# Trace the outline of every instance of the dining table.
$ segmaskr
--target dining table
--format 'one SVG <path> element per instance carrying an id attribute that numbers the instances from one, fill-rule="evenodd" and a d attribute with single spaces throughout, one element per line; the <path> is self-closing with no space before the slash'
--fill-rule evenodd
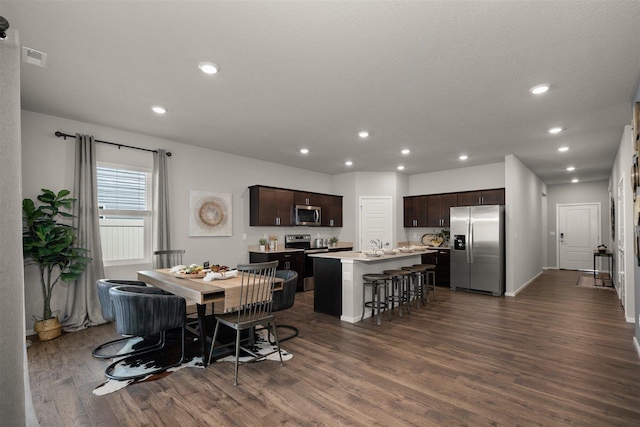
<path id="1" fill-rule="evenodd" d="M 232 277 L 207 281 L 201 276 L 192 276 L 170 273 L 170 268 L 153 270 L 137 271 L 138 280 L 185 299 L 188 305 L 195 304 L 197 312 L 198 324 L 198 333 L 200 341 L 203 363 L 207 366 L 207 339 L 205 318 L 207 305 L 211 304 L 212 312 L 231 312 L 237 309 L 242 281 L 242 274 Z M 281 290 L 284 280 L 276 277 L 274 281 L 274 291 Z"/>

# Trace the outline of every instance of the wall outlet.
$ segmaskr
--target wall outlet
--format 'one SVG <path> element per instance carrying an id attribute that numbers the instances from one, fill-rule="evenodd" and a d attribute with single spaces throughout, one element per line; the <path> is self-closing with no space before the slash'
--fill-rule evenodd
<path id="1" fill-rule="evenodd" d="M 242 237 L 245 242 L 247 239 L 248 238 L 246 233 L 243 233 Z"/>
<path id="2" fill-rule="evenodd" d="M 351 272 L 344 272 L 343 275 L 343 280 L 347 281 L 351 281 L 352 279 Z"/>
<path id="3" fill-rule="evenodd" d="M 550 231 L 549 234 L 551 236 L 555 236 L 555 231 Z"/>

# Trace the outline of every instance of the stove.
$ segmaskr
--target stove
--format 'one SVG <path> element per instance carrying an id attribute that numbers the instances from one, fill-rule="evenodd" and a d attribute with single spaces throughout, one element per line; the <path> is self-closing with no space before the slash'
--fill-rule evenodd
<path id="1" fill-rule="evenodd" d="M 313 258 L 308 256 L 309 254 L 329 252 L 327 239 L 315 239 L 312 243 L 311 235 L 307 234 L 298 234 L 296 235 L 285 235 L 285 248 L 303 249 L 305 254 L 305 258 L 304 291 L 306 291 L 314 289 L 315 280 L 314 279 L 314 265 Z"/>

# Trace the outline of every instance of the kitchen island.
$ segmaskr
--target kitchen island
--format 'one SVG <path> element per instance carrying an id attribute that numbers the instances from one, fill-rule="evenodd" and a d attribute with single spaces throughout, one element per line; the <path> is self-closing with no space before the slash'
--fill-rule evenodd
<path id="1" fill-rule="evenodd" d="M 308 255 L 314 258 L 315 282 L 314 311 L 335 316 L 346 322 L 353 323 L 360 321 L 363 305 L 363 286 L 362 275 L 369 273 L 381 273 L 385 270 L 396 269 L 421 263 L 422 254 L 433 252 L 424 250 L 407 253 L 399 253 L 395 255 L 385 255 L 378 257 L 371 257 L 360 252 L 350 251 Z M 364 317 L 371 317 L 371 309 L 367 309 Z M 369 294 L 367 300 L 371 299 Z"/>

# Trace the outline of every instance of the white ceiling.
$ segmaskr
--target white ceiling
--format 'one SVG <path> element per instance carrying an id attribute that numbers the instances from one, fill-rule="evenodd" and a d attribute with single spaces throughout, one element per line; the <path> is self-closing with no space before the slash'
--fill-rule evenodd
<path id="1" fill-rule="evenodd" d="M 631 119 L 631 100 L 640 77 L 640 1 L 321 1 L 0 1 L 0 12 L 19 33 L 21 44 L 48 54 L 46 70 L 22 63 L 22 107 L 27 110 L 121 129 L 330 174 L 352 171 L 395 171 L 398 164 L 405 164 L 407 175 L 503 161 L 505 155 L 515 154 L 548 184 L 566 183 L 575 176 L 584 181 L 608 179 L 624 127 Z M 201 61 L 212 61 L 221 68 L 216 76 L 203 75 L 196 66 Z M 535 97 L 527 91 L 534 85 L 545 82 L 553 85 L 547 94 Z M 157 103 L 168 108 L 168 114 L 158 117 L 149 108 Z M 546 132 L 551 126 L 562 126 L 566 131 L 554 136 Z M 366 128 L 372 135 L 366 140 L 358 139 L 357 132 Z M 556 152 L 560 145 L 569 145 L 569 153 Z M 401 156 L 401 148 L 411 148 L 411 156 Z M 305 157 L 297 151 L 304 146 L 311 150 Z M 564 170 L 569 164 L 578 167 L 572 174 Z M 457 157 L 463 153 L 470 157 L 464 164 Z M 348 158 L 355 163 L 350 169 L 343 164 Z M 71 133 L 76 129 L 50 129 Z"/>

